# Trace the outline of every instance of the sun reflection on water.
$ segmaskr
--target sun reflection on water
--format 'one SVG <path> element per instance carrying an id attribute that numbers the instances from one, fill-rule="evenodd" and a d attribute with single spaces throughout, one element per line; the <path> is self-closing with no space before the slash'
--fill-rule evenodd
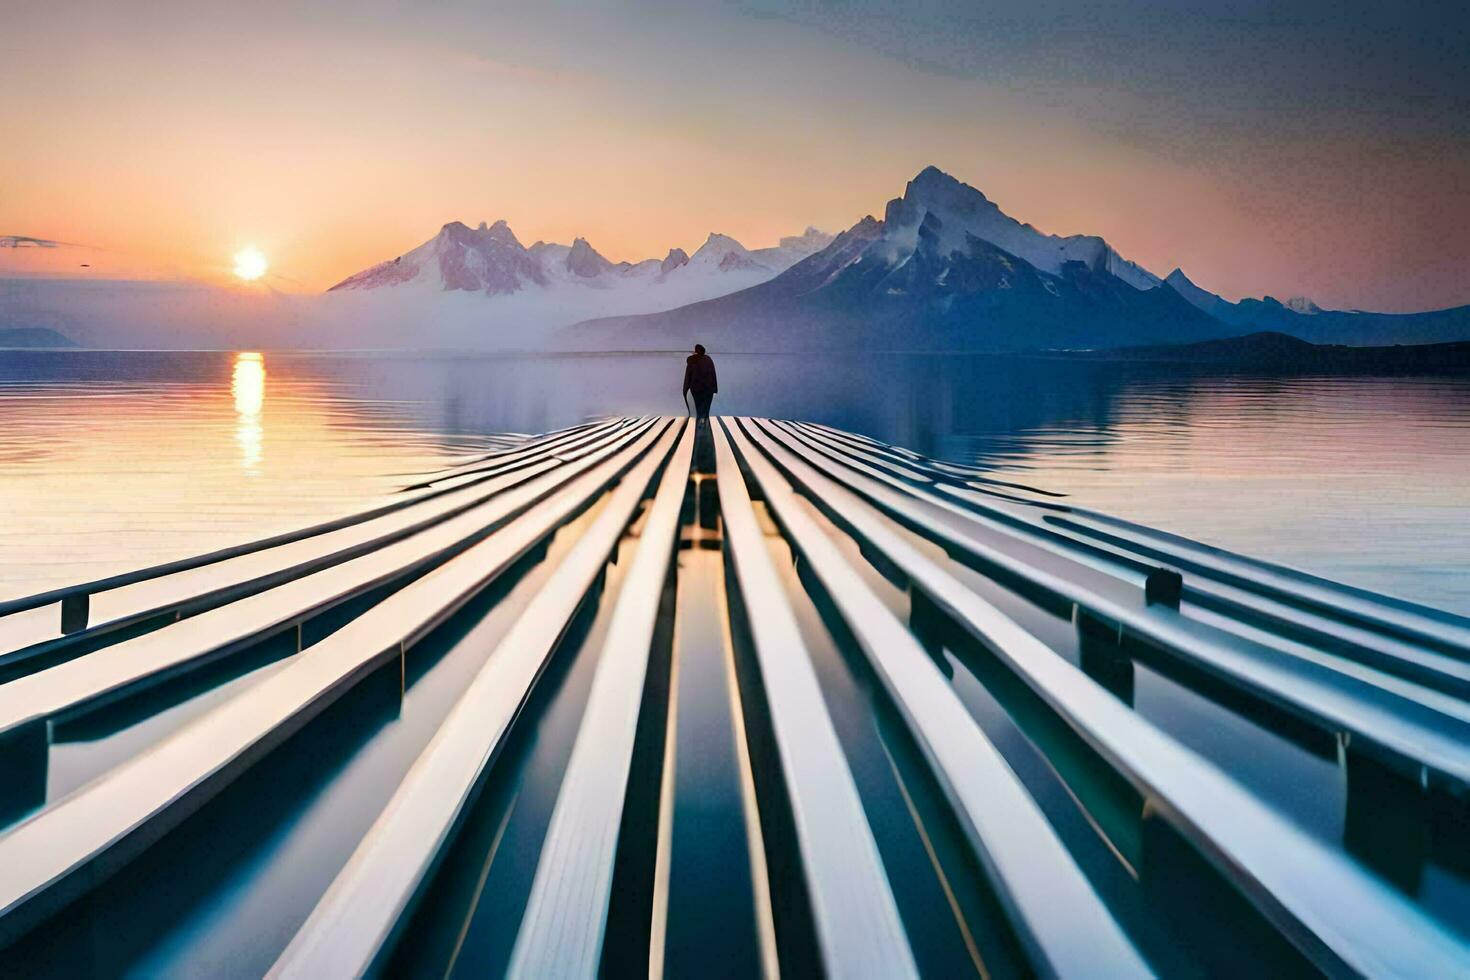
<path id="1" fill-rule="evenodd" d="M 237 417 L 236 440 L 240 448 L 242 465 L 249 475 L 256 474 L 263 454 L 263 430 L 261 418 L 264 402 L 266 373 L 263 355 L 257 352 L 241 352 L 236 355 L 233 367 L 231 387 Z"/>

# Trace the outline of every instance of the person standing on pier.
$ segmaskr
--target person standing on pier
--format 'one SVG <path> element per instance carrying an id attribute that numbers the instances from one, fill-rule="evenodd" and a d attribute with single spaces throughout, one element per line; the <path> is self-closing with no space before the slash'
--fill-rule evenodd
<path id="1" fill-rule="evenodd" d="M 694 352 L 686 359 L 686 371 L 683 384 L 683 391 L 686 396 L 692 391 L 697 420 L 708 420 L 712 399 L 718 390 L 716 372 L 714 362 L 706 353 L 703 344 L 695 344 Z"/>

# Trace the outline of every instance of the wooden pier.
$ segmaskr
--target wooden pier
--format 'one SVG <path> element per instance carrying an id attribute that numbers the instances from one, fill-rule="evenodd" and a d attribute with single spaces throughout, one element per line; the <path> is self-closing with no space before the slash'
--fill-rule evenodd
<path id="1" fill-rule="evenodd" d="M 489 915 L 502 935 L 479 966 L 521 977 L 690 973 L 689 951 L 710 957 L 709 972 L 888 977 L 947 974 L 1093 976 L 1286 973 L 1381 976 L 1470 976 L 1470 896 L 1470 802 L 1470 621 L 1071 506 L 1065 499 L 851 433 L 803 422 L 724 417 L 702 426 L 682 418 L 612 418 L 537 437 L 412 482 L 390 506 L 246 545 L 0 604 L 0 975 L 56 975 L 74 943 L 146 882 L 195 873 L 172 856 L 222 808 L 239 810 L 245 778 L 293 752 L 311 772 L 313 748 L 360 702 L 395 718 L 431 659 L 459 657 L 467 679 L 383 787 L 327 871 L 304 879 L 233 973 L 304 978 L 471 973 L 465 950 Z M 580 666 L 586 677 L 541 810 L 525 809 L 535 846 L 515 872 L 500 849 L 536 742 L 554 740 L 550 688 Z M 127 752 L 86 756 L 85 775 L 58 784 L 52 757 L 73 731 L 134 732 Z M 1304 802 L 1291 773 L 1309 771 L 1325 790 Z M 294 808 L 318 805 L 286 784 L 272 793 Z M 716 856 L 736 873 L 699 888 Z M 732 852 L 688 828 L 721 827 Z M 520 884 L 487 889 L 492 872 Z"/>

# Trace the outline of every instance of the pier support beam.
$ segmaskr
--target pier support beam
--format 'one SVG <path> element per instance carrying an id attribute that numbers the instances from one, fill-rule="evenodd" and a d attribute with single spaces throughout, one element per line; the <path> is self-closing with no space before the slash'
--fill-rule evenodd
<path id="1" fill-rule="evenodd" d="M 1340 735 L 1338 741 L 1339 760 L 1345 774 L 1347 790 L 1344 820 L 1344 842 L 1348 850 L 1358 855 L 1378 872 L 1411 893 L 1417 892 L 1430 847 L 1431 805 L 1430 793 L 1421 781 L 1391 769 L 1352 747 L 1346 737 Z"/>
<path id="2" fill-rule="evenodd" d="M 1079 664 L 1085 673 L 1127 704 L 1132 705 L 1134 697 L 1134 664 L 1123 648 L 1123 625 L 1099 617 L 1078 605 L 1073 605 L 1073 618 L 1078 640 Z"/>
<path id="3" fill-rule="evenodd" d="M 947 679 L 953 680 L 955 670 L 944 653 L 945 646 L 951 642 L 957 631 L 951 620 L 928 596 L 924 591 L 910 584 L 908 591 L 910 601 L 909 626 L 935 664 Z"/>
<path id="4" fill-rule="evenodd" d="M 1160 815 L 1149 801 L 1143 809 L 1140 879 L 1151 905 L 1172 925 L 1171 931 L 1190 951 L 1190 957 L 1197 963 L 1229 964 L 1228 972 L 1234 975 L 1305 975 L 1315 972 L 1285 937 L 1270 925 L 1241 893 L 1231 886 L 1208 860 Z"/>
<path id="5" fill-rule="evenodd" d="M 6 824 L 45 802 L 49 757 L 49 737 L 47 721 L 40 720 L 0 735 L 0 825 Z"/>
<path id="6" fill-rule="evenodd" d="M 62 634 L 72 634 L 83 630 L 88 626 L 90 596 L 84 593 L 65 597 L 62 601 L 60 613 L 61 619 L 60 630 Z"/>
<path id="7" fill-rule="evenodd" d="M 1165 567 L 1158 567 L 1147 575 L 1144 588 L 1146 604 L 1151 605 L 1159 604 L 1178 609 L 1182 599 L 1183 577 L 1181 572 Z"/>
<path id="8" fill-rule="evenodd" d="M 698 519 L 700 527 L 707 530 L 713 530 L 717 528 L 720 508 L 718 484 L 715 479 L 706 477 L 698 481 Z"/>

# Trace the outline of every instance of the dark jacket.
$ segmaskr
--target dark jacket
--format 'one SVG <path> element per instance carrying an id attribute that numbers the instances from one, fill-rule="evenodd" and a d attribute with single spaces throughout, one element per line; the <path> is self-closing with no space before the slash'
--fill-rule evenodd
<path id="1" fill-rule="evenodd" d="M 695 353 L 687 357 L 683 388 L 684 393 L 692 391 L 696 394 L 715 394 L 718 390 L 715 366 L 713 360 L 706 354 Z"/>

